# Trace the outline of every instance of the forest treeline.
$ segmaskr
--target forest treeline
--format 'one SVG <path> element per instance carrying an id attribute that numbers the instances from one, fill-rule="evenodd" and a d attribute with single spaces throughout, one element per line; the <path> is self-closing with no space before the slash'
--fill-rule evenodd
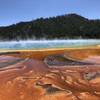
<path id="1" fill-rule="evenodd" d="M 0 27 L 0 40 L 17 40 L 24 39 L 22 40 L 27 39 L 39 39 L 43 38 L 48 39 L 70 39 L 68 38 L 72 39 L 81 38 L 85 39 L 89 38 L 93 39 L 92 38 L 100 39 L 100 20 L 90 20 L 79 15 L 75 14 L 69 14 L 60 16 L 45 18 L 41 18 L 34 20 L 33 20 L 29 22 L 22 22 L 8 26 L 4 27 Z"/>

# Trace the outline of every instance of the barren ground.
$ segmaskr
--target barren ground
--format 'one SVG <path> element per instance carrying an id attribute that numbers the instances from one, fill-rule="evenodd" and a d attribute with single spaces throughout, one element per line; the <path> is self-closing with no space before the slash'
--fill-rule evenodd
<path id="1" fill-rule="evenodd" d="M 35 52 L 29 51 L 20 51 L 4 53 L 0 53 L 0 100 L 100 100 L 100 48 L 91 48 L 85 49 L 87 48 L 83 49 L 59 50 L 33 51 Z"/>

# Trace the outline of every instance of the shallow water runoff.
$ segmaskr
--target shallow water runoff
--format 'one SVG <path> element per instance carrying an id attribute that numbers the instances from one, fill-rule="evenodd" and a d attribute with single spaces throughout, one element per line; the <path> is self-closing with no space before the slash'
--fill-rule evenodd
<path id="1" fill-rule="evenodd" d="M 10 50 L 14 49 L 12 50 L 18 50 L 22 49 L 23 51 L 23 49 L 27 50 L 32 49 L 38 49 L 53 48 L 75 48 L 89 46 L 99 45 L 100 44 L 100 40 L 92 39 L 76 39 L 72 40 L 71 39 L 67 40 L 29 40 L 21 41 L 23 40 L 17 41 L 1 41 L 0 44 L 0 49 L 5 49 Z"/>

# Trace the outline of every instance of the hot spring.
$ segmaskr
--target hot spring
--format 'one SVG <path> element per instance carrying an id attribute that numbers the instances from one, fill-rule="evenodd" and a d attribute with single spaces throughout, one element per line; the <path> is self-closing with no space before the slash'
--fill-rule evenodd
<path id="1" fill-rule="evenodd" d="M 96 40 L 92 39 L 94 40 L 90 39 L 92 40 L 88 39 L 83 40 L 85 39 L 78 39 L 76 40 L 31 40 L 21 41 L 23 40 L 17 41 L 1 41 L 0 44 L 0 49 L 3 49 L 12 50 L 10 49 L 14 50 L 18 50 L 22 49 L 23 51 L 23 49 L 27 50 L 32 49 L 38 49 L 53 48 L 75 48 L 89 46 L 99 45 L 100 44 L 100 40 L 98 40 L 94 39 Z"/>

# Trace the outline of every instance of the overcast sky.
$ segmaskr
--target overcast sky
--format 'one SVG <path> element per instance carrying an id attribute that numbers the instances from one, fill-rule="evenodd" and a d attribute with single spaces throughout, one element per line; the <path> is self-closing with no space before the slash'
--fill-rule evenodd
<path id="1" fill-rule="evenodd" d="M 43 17 L 47 17 L 61 15 L 71 13 L 76 13 L 83 16 L 87 18 L 94 19 L 100 19 L 100 0 L 0 0 L 0 26 L 3 26 L 17 23 L 21 21 L 28 21 L 38 18 Z"/>

